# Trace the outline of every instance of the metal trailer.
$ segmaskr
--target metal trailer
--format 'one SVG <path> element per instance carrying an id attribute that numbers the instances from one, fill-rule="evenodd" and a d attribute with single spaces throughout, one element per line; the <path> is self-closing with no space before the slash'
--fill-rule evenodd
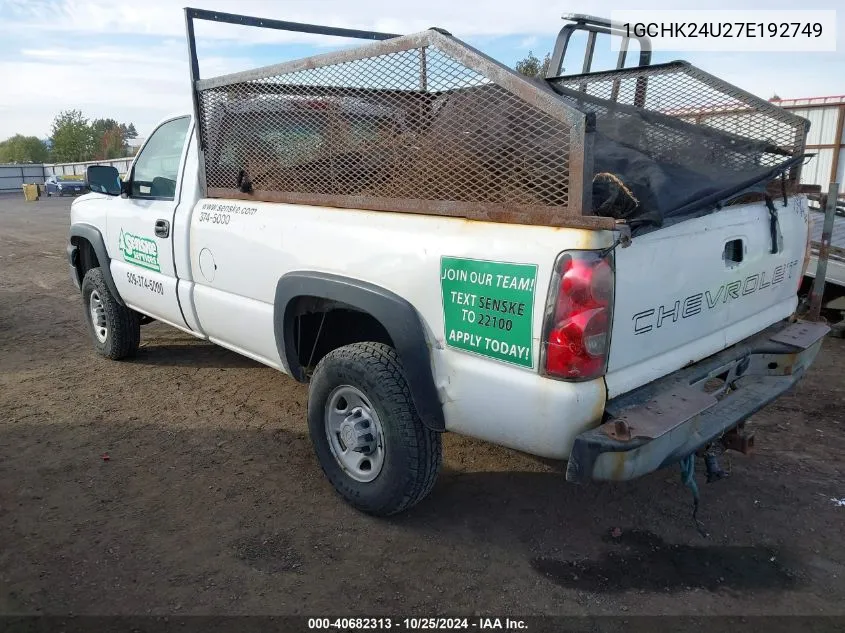
<path id="1" fill-rule="evenodd" d="M 813 281 L 809 295 L 809 307 L 807 318 L 819 321 L 827 282 L 831 281 L 841 287 L 835 280 L 841 280 L 845 261 L 845 252 L 833 244 L 836 228 L 835 223 L 839 189 L 839 182 L 833 182 L 829 185 L 827 193 L 820 196 L 819 203 L 824 212 L 817 218 L 814 233 L 815 254 L 811 262 L 813 269 L 812 273 Z M 828 303 L 826 307 L 831 310 L 838 310 L 845 316 L 845 305 L 841 293 L 839 297 Z M 831 327 L 832 334 L 840 338 L 845 337 L 845 318 Z M 837 242 L 841 244 L 843 235 L 841 230 L 844 225 L 840 222 Z M 819 218 L 821 222 L 820 230 L 816 229 Z"/>
<path id="2" fill-rule="evenodd" d="M 773 98 L 771 102 L 810 121 L 810 131 L 808 135 L 806 148 L 807 152 L 814 155 L 803 167 L 801 179 L 804 184 L 820 186 L 821 192 L 827 192 L 831 182 L 845 183 L 845 94 L 835 96 L 787 99 Z M 826 278 L 827 282 L 845 288 L 845 191 L 840 191 L 833 225 Z M 811 277 L 815 277 L 821 240 L 824 211 L 820 202 L 821 195 L 813 195 L 810 200 L 810 211 L 813 222 L 811 250 L 812 254 L 807 273 Z"/>
<path id="3" fill-rule="evenodd" d="M 831 235 L 826 272 L 826 282 L 845 288 L 845 213 L 835 213 Z M 815 278 L 818 265 L 818 261 L 822 243 L 822 235 L 825 218 L 824 210 L 811 207 L 809 211 L 812 220 L 811 233 L 811 255 L 806 274 L 808 277 Z"/>
<path id="4" fill-rule="evenodd" d="M 813 158 L 807 161 L 802 172 L 802 183 L 821 186 L 821 192 L 827 192 L 830 182 L 845 183 L 845 95 L 837 96 L 788 99 L 772 98 L 771 102 L 798 116 L 807 119 L 810 123 L 810 129 L 807 139 L 806 149 L 808 153 L 815 154 Z M 845 204 L 845 192 L 840 191 L 840 203 Z"/>

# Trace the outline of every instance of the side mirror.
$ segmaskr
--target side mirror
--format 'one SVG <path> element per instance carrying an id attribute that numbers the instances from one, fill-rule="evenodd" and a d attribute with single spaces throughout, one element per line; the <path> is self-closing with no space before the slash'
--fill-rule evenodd
<path id="1" fill-rule="evenodd" d="M 108 195 L 117 196 L 121 194 L 121 182 L 118 171 L 115 167 L 98 165 L 92 165 L 87 168 L 86 175 L 86 183 L 91 191 L 101 193 Z"/>

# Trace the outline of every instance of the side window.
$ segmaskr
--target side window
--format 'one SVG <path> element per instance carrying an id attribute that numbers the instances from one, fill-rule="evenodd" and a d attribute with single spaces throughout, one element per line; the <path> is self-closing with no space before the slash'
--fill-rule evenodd
<path id="1" fill-rule="evenodd" d="M 131 196 L 137 198 L 174 199 L 178 174 L 182 152 L 190 121 L 188 116 L 166 122 L 156 129 L 141 152 L 134 165 L 131 183 Z"/>
<path id="2" fill-rule="evenodd" d="M 223 120 L 222 126 L 225 136 L 220 148 L 219 161 L 220 166 L 231 170 L 243 168 L 245 159 L 273 161 L 278 166 L 291 167 L 317 159 L 323 145 L 330 144 L 332 154 L 367 150 L 366 144 L 376 142 L 399 131 L 398 120 L 389 116 L 371 116 L 351 112 L 346 116 L 335 116 L 330 119 L 323 110 L 301 114 L 284 112 L 284 116 L 242 117 L 238 123 L 233 117 Z"/>
<path id="3" fill-rule="evenodd" d="M 240 124 L 233 118 L 224 120 L 225 140 L 220 151 L 219 163 L 223 167 L 231 169 L 239 169 L 243 167 L 243 162 L 246 157 L 277 161 L 284 166 L 296 165 L 303 157 L 307 160 L 323 142 L 327 125 L 326 116 L 321 112 L 306 117 L 290 114 L 284 118 L 267 117 L 260 118 L 250 117 Z"/>

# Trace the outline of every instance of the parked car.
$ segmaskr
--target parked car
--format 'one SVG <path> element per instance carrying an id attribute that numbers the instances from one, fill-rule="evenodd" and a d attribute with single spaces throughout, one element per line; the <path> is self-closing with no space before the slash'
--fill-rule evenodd
<path id="1" fill-rule="evenodd" d="M 85 182 L 78 180 L 74 180 L 61 176 L 50 176 L 45 181 L 45 190 L 48 196 L 56 195 L 63 196 L 67 193 L 74 195 L 79 195 L 86 192 L 87 188 Z"/>

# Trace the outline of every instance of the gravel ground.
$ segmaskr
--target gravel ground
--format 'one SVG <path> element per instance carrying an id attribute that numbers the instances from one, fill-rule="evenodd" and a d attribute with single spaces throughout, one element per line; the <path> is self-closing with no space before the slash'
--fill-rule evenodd
<path id="1" fill-rule="evenodd" d="M 406 514 L 389 520 L 372 519 L 349 508 L 333 492 L 314 459 L 305 424 L 306 389 L 276 371 L 157 323 L 143 327 L 141 352 L 134 361 L 114 363 L 95 356 L 83 325 L 81 299 L 69 280 L 64 253 L 70 200 L 48 199 L 26 204 L 16 196 L 0 198 L 0 613 L 107 614 L 505 614 L 845 614 L 845 508 L 832 500 L 845 498 L 845 340 L 828 338 L 812 371 L 798 388 L 755 416 L 756 454 L 730 458 L 731 478 L 708 486 L 699 476 L 703 497 L 700 515 L 711 537 L 699 536 L 690 518 L 690 500 L 673 469 L 628 484 L 577 486 L 565 482 L 561 470 L 514 451 L 451 435 L 445 438 L 445 468 L 430 498 Z"/>

